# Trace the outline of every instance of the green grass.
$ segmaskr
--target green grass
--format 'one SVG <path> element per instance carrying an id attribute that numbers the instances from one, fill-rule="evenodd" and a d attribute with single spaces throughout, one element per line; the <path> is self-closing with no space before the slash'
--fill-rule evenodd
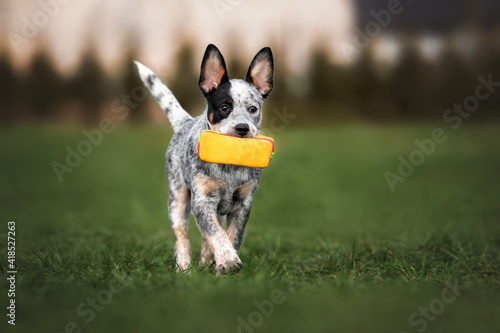
<path id="1" fill-rule="evenodd" d="M 174 238 L 167 219 L 167 197 L 163 155 L 171 135 L 169 127 L 118 127 L 115 132 L 105 135 L 103 142 L 59 183 L 51 167 L 53 160 L 64 162 L 66 144 L 74 148 L 83 137 L 79 130 L 54 127 L 3 128 L 0 132 L 2 208 L 0 234 L 7 233 L 7 220 L 16 220 L 17 274 L 17 326 L 11 332 L 64 332 L 66 323 L 73 321 L 84 332 L 236 332 L 241 318 L 258 326 L 242 328 L 241 332 L 416 332 L 425 328 L 426 332 L 496 332 L 499 326 L 500 296 L 500 124 L 465 126 L 456 131 L 447 130 L 449 138 L 392 194 L 382 174 L 388 170 L 396 173 L 399 153 L 406 157 L 415 147 L 413 140 L 428 138 L 434 126 L 430 124 L 374 126 L 352 124 L 288 129 L 275 135 L 278 150 L 254 197 L 254 206 L 240 255 L 245 268 L 237 275 L 218 276 L 209 270 L 193 270 L 189 276 L 175 272 L 173 253 Z M 0 236 L 1 302 L 6 306 L 6 238 Z M 268 316 L 258 314 L 254 301 L 267 306 L 276 288 L 285 293 Z M 461 285 L 460 295 L 448 304 L 440 302 L 445 285 Z M 190 237 L 194 252 L 194 265 L 198 262 L 201 235 L 191 219 Z M 91 320 L 90 306 L 82 305 L 83 316 L 76 312 L 81 303 L 98 296 L 107 304 L 94 311 L 95 317 Z M 437 306 L 439 314 L 425 321 L 418 315 L 412 327 L 408 317 L 430 306 Z M 125 286 L 120 292 L 110 294 L 110 284 L 122 280 Z M 7 325 L 3 314 L 2 327 Z"/>

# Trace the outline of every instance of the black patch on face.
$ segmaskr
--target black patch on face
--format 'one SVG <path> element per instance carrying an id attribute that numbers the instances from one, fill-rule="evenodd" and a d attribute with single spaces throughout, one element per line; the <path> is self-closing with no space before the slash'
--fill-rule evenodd
<path id="1" fill-rule="evenodd" d="M 217 124 L 229 116 L 232 110 L 233 106 L 233 100 L 231 94 L 230 95 L 231 83 L 227 81 L 212 93 L 207 96 L 207 103 L 208 107 L 207 112 L 208 121 L 212 124 Z M 220 111 L 223 105 L 227 105 L 229 107 L 227 112 Z"/>

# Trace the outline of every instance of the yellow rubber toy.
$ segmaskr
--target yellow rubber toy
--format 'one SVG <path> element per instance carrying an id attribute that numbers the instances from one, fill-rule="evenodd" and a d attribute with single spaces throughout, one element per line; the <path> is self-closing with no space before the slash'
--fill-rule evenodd
<path id="1" fill-rule="evenodd" d="M 211 130 L 204 130 L 201 135 L 198 146 L 198 154 L 201 160 L 211 163 L 228 164 L 254 168 L 266 168 L 274 154 L 274 140 L 269 137 L 258 135 L 254 138 L 240 138 L 228 135 L 221 134 L 220 132 Z"/>

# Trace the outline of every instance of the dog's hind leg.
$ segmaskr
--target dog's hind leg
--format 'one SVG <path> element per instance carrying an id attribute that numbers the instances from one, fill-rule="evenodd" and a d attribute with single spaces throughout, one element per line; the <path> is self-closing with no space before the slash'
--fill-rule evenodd
<path id="1" fill-rule="evenodd" d="M 245 230 L 250 214 L 252 203 L 252 196 L 256 189 L 258 184 L 255 182 L 249 182 L 237 188 L 233 195 L 233 199 L 236 206 L 235 210 L 228 214 L 227 219 L 227 225 L 226 230 L 228 237 L 236 251 L 239 251 L 241 246 Z"/>
<path id="2" fill-rule="evenodd" d="M 243 236 L 249 218 L 251 206 L 251 202 L 243 207 L 235 211 L 228 215 L 228 219 L 226 231 L 229 238 L 235 250 L 239 251 L 242 244 Z"/>
<path id="3" fill-rule="evenodd" d="M 205 237 L 203 235 L 202 237 L 201 253 L 200 260 L 200 265 L 201 267 L 213 265 L 212 264 L 214 261 L 212 252 L 208 243 Z"/>

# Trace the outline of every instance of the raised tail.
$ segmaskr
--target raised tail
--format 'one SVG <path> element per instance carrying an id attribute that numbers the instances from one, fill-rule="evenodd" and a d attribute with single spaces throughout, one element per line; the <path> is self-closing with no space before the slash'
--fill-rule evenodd
<path id="1" fill-rule="evenodd" d="M 153 95 L 168 118 L 173 128 L 174 132 L 177 132 L 183 123 L 188 119 L 192 118 L 181 106 L 180 104 L 172 93 L 151 70 L 139 62 L 138 61 L 134 61 L 138 68 L 141 79 L 145 85 L 150 91 L 152 95 Z"/>

